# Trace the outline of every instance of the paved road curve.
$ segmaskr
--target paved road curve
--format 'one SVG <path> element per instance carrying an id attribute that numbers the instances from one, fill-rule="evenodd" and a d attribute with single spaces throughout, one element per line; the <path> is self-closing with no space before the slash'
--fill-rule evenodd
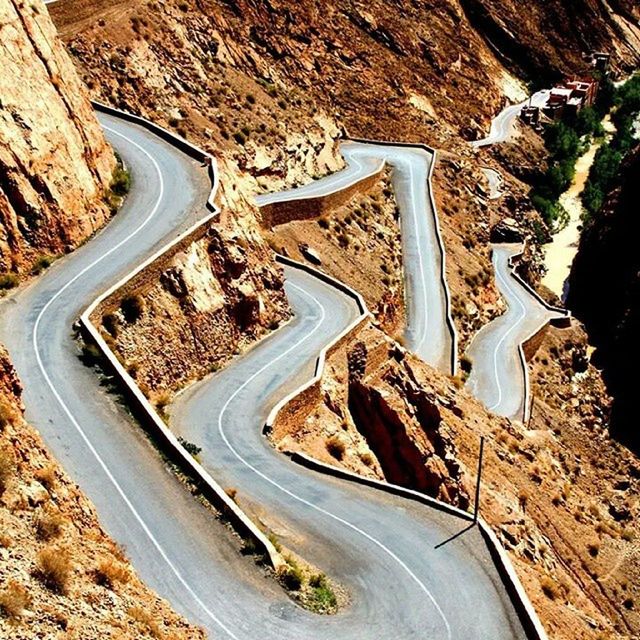
<path id="1" fill-rule="evenodd" d="M 536 297 L 512 276 L 508 260 L 522 251 L 522 245 L 502 244 L 493 246 L 493 262 L 497 286 L 508 306 L 507 311 L 483 327 L 473 339 L 467 352 L 474 365 L 466 387 L 492 411 L 501 415 L 521 420 L 524 412 L 525 392 L 528 383 L 521 362 L 519 346 L 523 341 L 549 321 L 560 316 L 544 307 Z"/>
<path id="2" fill-rule="evenodd" d="M 490 200 L 499 199 L 502 195 L 501 186 L 503 180 L 501 174 L 497 171 L 488 167 L 482 167 L 481 170 L 487 179 L 488 189 L 487 198 Z"/>
<path id="3" fill-rule="evenodd" d="M 524 102 L 506 107 L 492 122 L 489 134 L 485 138 L 471 142 L 472 147 L 481 147 L 486 146 L 507 140 L 513 132 L 513 126 L 522 109 L 522 107 L 529 103 L 529 99 Z M 550 90 L 543 90 L 531 95 L 531 105 L 540 107 L 545 104 Z"/>
<path id="4" fill-rule="evenodd" d="M 1 303 L 0 337 L 7 345 L 25 386 L 26 417 L 39 429 L 51 450 L 96 504 L 105 527 L 124 546 L 143 579 L 182 612 L 211 631 L 214 638 L 324 638 L 394 640 L 401 638 L 518 638 L 525 637 L 476 529 L 438 546 L 465 526 L 457 519 L 376 491 L 325 478 L 300 468 L 272 450 L 258 433 L 270 404 L 310 372 L 316 350 L 352 320 L 355 309 L 336 291 L 312 278 L 289 271 L 287 287 L 297 318 L 217 375 L 190 389 L 177 405 L 176 424 L 191 439 L 202 445 L 205 465 L 221 482 L 235 485 L 241 495 L 277 514 L 282 539 L 346 585 L 352 596 L 352 605 L 336 617 L 316 617 L 294 606 L 272 580 L 263 580 L 248 559 L 241 557 L 227 533 L 166 470 L 149 441 L 100 385 L 94 372 L 80 362 L 70 326 L 90 300 L 176 234 L 202 216 L 208 188 L 203 171 L 173 149 L 137 126 L 100 116 L 110 138 L 134 173 L 133 189 L 119 216 L 90 242 L 52 266 L 46 274 Z"/>
<path id="5" fill-rule="evenodd" d="M 446 372 L 451 372 L 453 340 L 447 324 L 447 308 L 446 293 L 440 276 L 442 268 L 443 256 L 439 246 L 434 213 L 429 195 L 429 174 L 435 155 L 420 147 L 379 145 L 372 143 L 345 142 L 339 147 L 346 162 L 346 169 L 296 189 L 257 197 L 256 201 L 261 206 L 280 201 L 321 196 L 341 190 L 378 171 L 385 162 L 392 168 L 392 181 L 401 217 L 406 307 L 406 331 L 407 346 L 425 361 Z"/>

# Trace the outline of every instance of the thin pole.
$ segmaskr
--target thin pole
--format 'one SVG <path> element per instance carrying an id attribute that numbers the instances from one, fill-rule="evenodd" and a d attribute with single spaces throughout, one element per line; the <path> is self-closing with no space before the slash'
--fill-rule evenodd
<path id="1" fill-rule="evenodd" d="M 480 446 L 478 463 L 478 467 L 476 487 L 475 495 L 474 516 L 474 523 L 477 523 L 478 519 L 479 509 L 480 489 L 481 481 L 481 477 L 483 461 L 484 443 L 485 437 L 481 435 L 480 440 Z"/>

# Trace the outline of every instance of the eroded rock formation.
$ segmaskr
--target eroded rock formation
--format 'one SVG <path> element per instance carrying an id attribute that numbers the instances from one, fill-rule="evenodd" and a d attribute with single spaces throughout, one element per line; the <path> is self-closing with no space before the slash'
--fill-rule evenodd
<path id="1" fill-rule="evenodd" d="M 93 318 L 144 392 L 154 399 L 218 368 L 288 317 L 289 309 L 284 290 L 282 269 L 275 263 L 273 255 L 260 234 L 254 212 L 246 202 L 235 201 L 233 212 L 224 205 L 221 215 L 195 231 L 141 272 L 102 304 L 96 311 Z"/>
<path id="2" fill-rule="evenodd" d="M 24 272 L 42 255 L 58 254 L 74 247 L 105 223 L 111 213 L 102 198 L 111 180 L 115 159 L 103 135 L 88 99 L 86 91 L 57 35 L 44 5 L 38 0 L 27 3 L 16 0 L 1 0 L 0 5 L 0 58 L 2 69 L 0 76 L 0 271 Z"/>

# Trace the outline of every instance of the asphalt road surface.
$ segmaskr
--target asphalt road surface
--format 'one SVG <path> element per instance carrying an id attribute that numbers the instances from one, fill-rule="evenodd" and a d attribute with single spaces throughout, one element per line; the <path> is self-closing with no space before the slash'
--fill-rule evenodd
<path id="1" fill-rule="evenodd" d="M 472 369 L 466 387 L 494 413 L 521 420 L 524 412 L 525 394 L 527 382 L 520 359 L 519 346 L 523 341 L 549 321 L 560 315 L 550 311 L 510 274 L 509 259 L 523 251 L 520 244 L 497 244 L 492 246 L 494 268 L 497 286 L 508 306 L 507 311 L 483 327 L 473 339 L 467 351 L 472 363 Z"/>
<path id="2" fill-rule="evenodd" d="M 403 249 L 403 265 L 405 280 L 406 326 L 405 333 L 407 347 L 427 362 L 446 372 L 451 373 L 453 341 L 447 323 L 446 293 L 440 277 L 443 259 L 438 242 L 434 214 L 429 196 L 429 172 L 434 159 L 433 154 L 419 147 L 377 145 L 373 143 L 345 142 L 339 147 L 346 163 L 346 169 L 296 189 L 256 197 L 259 207 L 271 203 L 326 195 L 343 189 L 378 171 L 385 161 L 392 169 L 392 181 L 400 215 Z"/>
<path id="3" fill-rule="evenodd" d="M 481 170 L 487 179 L 488 187 L 488 199 L 492 200 L 500 198 L 502 195 L 501 187 L 502 183 L 502 175 L 497 171 L 488 167 L 482 167 Z"/>
<path id="4" fill-rule="evenodd" d="M 133 172 L 132 191 L 120 213 L 101 233 L 69 256 L 57 261 L 46 273 L 2 302 L 0 334 L 25 385 L 24 397 L 28 420 L 37 427 L 52 452 L 96 505 L 103 525 L 124 547 L 142 578 L 184 615 L 208 629 L 215 638 L 317 639 L 522 638 L 524 633 L 476 528 L 446 542 L 465 528 L 466 523 L 427 507 L 301 469 L 270 448 L 259 433 L 271 403 L 309 374 L 317 350 L 353 318 L 355 310 L 343 296 L 315 279 L 289 271 L 287 287 L 297 317 L 218 374 L 190 388 L 173 409 L 175 427 L 203 448 L 203 464 L 224 485 L 234 483 L 242 500 L 251 501 L 279 520 L 278 536 L 347 587 L 352 602 L 339 616 L 315 616 L 295 606 L 272 580 L 264 578 L 248 558 L 239 555 L 234 538 L 171 474 L 141 430 L 100 383 L 94 371 L 81 362 L 71 326 L 90 300 L 203 215 L 209 186 L 203 170 L 162 141 L 137 126 L 100 115 L 107 134 Z"/>
<path id="5" fill-rule="evenodd" d="M 545 104 L 550 90 L 542 90 L 532 95 L 530 99 L 518 104 L 509 106 L 502 110 L 492 122 L 489 134 L 485 138 L 471 142 L 472 147 L 481 147 L 505 141 L 509 138 L 513 131 L 513 126 L 520 113 L 521 109 L 531 101 L 531 105 L 540 107 Z"/>

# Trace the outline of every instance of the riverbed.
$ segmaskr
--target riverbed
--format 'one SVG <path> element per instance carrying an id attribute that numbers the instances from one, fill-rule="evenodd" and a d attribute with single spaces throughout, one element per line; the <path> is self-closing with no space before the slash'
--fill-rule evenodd
<path id="1" fill-rule="evenodd" d="M 584 188 L 598 148 L 603 144 L 604 140 L 600 139 L 593 142 L 585 153 L 577 160 L 575 177 L 570 187 L 560 197 L 559 202 L 569 214 L 568 224 L 554 235 L 552 241 L 544 246 L 546 273 L 542 280 L 543 284 L 557 295 L 564 301 L 568 290 L 568 280 L 572 263 L 578 249 L 582 220 L 583 207 L 581 200 L 581 194 Z M 607 135 L 614 131 L 612 121 L 607 117 L 603 122 Z"/>

